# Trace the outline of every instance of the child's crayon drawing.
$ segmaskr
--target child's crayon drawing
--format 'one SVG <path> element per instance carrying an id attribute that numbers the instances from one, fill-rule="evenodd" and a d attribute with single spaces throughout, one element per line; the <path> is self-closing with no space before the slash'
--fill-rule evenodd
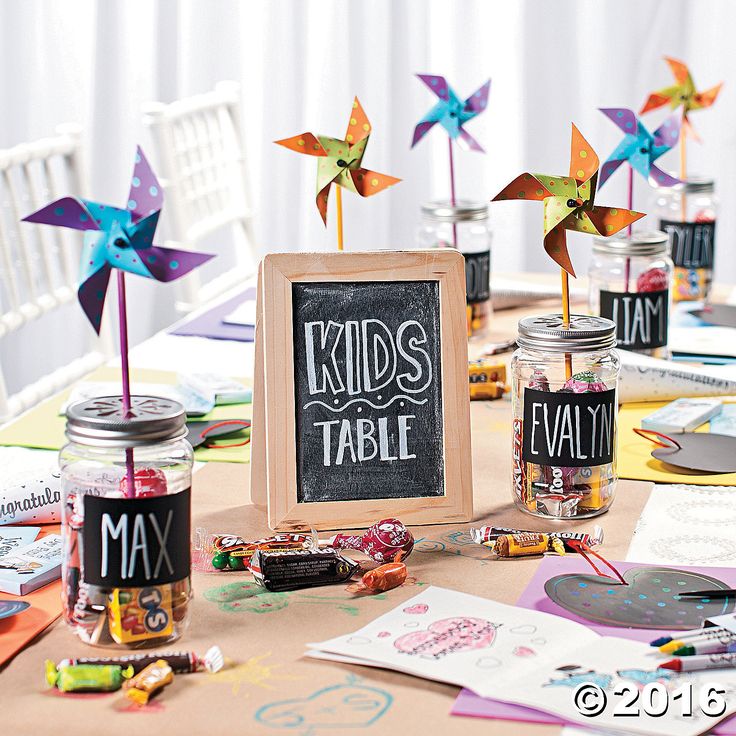
<path id="1" fill-rule="evenodd" d="M 267 704 L 257 710 L 254 716 L 256 721 L 272 728 L 288 730 L 300 736 L 318 736 L 322 733 L 337 734 L 349 729 L 366 728 L 381 718 L 392 705 L 393 696 L 384 689 L 360 684 L 361 679 L 350 675 L 345 683 L 329 686 L 318 690 L 305 697 L 282 700 Z"/>

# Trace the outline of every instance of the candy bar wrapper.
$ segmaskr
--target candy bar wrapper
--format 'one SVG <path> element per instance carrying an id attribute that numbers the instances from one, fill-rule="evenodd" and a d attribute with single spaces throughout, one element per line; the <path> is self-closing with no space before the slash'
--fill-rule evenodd
<path id="1" fill-rule="evenodd" d="M 606 465 L 577 468 L 573 479 L 574 487 L 581 490 L 583 496 L 578 505 L 578 509 L 582 511 L 593 511 L 605 506 L 609 502 L 613 485 L 613 466 L 607 463 Z"/>
<path id="2" fill-rule="evenodd" d="M 595 526 L 592 533 L 582 532 L 559 531 L 545 532 L 548 537 L 559 539 L 565 544 L 566 551 L 573 552 L 578 550 L 566 543 L 571 540 L 578 541 L 590 547 L 594 547 L 602 544 L 604 536 L 603 527 Z M 492 543 L 502 536 L 522 534 L 538 534 L 533 532 L 511 528 L 488 526 L 483 526 L 478 528 L 472 528 L 468 531 L 473 541 L 478 544 Z"/>
<path id="3" fill-rule="evenodd" d="M 504 394 L 506 379 L 506 367 L 503 363 L 497 364 L 487 360 L 481 359 L 468 362 L 469 391 L 471 400 L 483 400 L 500 398 Z"/>
<path id="4" fill-rule="evenodd" d="M 114 589 L 108 599 L 108 620 L 110 634 L 115 642 L 123 644 L 168 636 L 173 632 L 172 588 L 168 584 L 143 588 Z"/>
<path id="5" fill-rule="evenodd" d="M 358 564 L 341 554 L 335 549 L 329 547 L 320 549 L 281 551 L 257 550 L 251 558 L 250 569 L 257 583 L 270 591 L 277 592 L 344 582 L 348 580 L 358 569 Z"/>
<path id="6" fill-rule="evenodd" d="M 224 667 L 224 657 L 219 647 L 214 645 L 200 658 L 192 651 L 181 651 L 157 653 L 144 652 L 105 657 L 87 657 L 68 659 L 62 661 L 58 664 L 58 668 L 81 665 L 117 665 L 136 675 L 150 665 L 160 660 L 165 660 L 174 673 L 181 674 L 198 672 L 204 670 L 210 673 L 216 673 Z"/>

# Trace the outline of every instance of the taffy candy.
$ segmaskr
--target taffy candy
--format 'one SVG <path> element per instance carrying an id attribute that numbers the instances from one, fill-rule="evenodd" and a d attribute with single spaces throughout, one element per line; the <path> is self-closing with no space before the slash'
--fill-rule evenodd
<path id="1" fill-rule="evenodd" d="M 151 696 L 173 681 L 174 677 L 173 671 L 166 660 L 160 659 L 146 666 L 146 667 L 125 683 L 126 697 L 139 705 L 146 705 Z"/>
<path id="2" fill-rule="evenodd" d="M 209 648 L 202 658 L 190 651 L 178 652 L 150 653 L 139 653 L 109 657 L 73 658 L 63 660 L 58 664 L 57 669 L 72 666 L 86 665 L 103 666 L 119 666 L 132 673 L 137 674 L 150 665 L 160 660 L 165 660 L 175 673 L 192 673 L 204 670 L 210 673 L 216 673 L 224 667 L 224 657 L 219 647 L 215 645 Z"/>
<path id="3" fill-rule="evenodd" d="M 119 690 L 124 681 L 134 674 L 132 666 L 124 668 L 119 665 L 87 664 L 66 665 L 62 662 L 58 667 L 52 660 L 45 660 L 45 673 L 48 684 L 63 692 L 107 692 Z"/>

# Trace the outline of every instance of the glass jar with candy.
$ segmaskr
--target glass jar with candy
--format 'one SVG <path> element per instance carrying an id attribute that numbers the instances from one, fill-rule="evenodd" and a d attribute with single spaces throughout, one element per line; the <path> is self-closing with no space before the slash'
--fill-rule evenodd
<path id="1" fill-rule="evenodd" d="M 103 647 L 124 648 L 154 647 L 178 639 L 189 623 L 191 598 L 190 505 L 193 450 L 186 438 L 185 411 L 179 403 L 159 397 L 133 396 L 129 413 L 125 414 L 121 396 L 112 396 L 75 403 L 67 409 L 67 443 L 60 452 L 63 500 L 62 529 L 64 556 L 62 567 L 63 616 L 67 624 L 85 643 Z"/>
<path id="2" fill-rule="evenodd" d="M 702 177 L 689 177 L 683 185 L 657 189 L 656 212 L 659 218 L 659 228 L 668 234 L 670 242 L 670 251 L 674 266 L 673 301 L 706 301 L 710 294 L 713 278 L 716 221 L 718 208 L 713 179 Z"/>
<path id="3" fill-rule="evenodd" d="M 606 511 L 613 502 L 617 480 L 616 465 L 617 390 L 620 362 L 615 350 L 616 326 L 611 320 L 600 317 L 573 315 L 566 326 L 560 314 L 523 318 L 518 325 L 518 348 L 512 358 L 513 472 L 512 483 L 514 504 L 524 512 L 546 518 L 584 518 L 596 516 Z"/>
<path id="4" fill-rule="evenodd" d="M 487 203 L 459 200 L 454 204 L 444 200 L 422 204 L 422 220 L 418 235 L 419 246 L 423 248 L 452 247 L 460 251 L 465 259 L 468 337 L 472 339 L 485 340 L 489 334 L 492 309 L 490 288 L 492 231 L 490 226 Z"/>
<path id="5" fill-rule="evenodd" d="M 593 255 L 589 268 L 589 309 L 592 314 L 613 320 L 617 326 L 617 347 L 661 358 L 669 357 L 667 348 L 668 326 L 670 306 L 670 289 L 673 265 L 668 253 L 668 236 L 662 231 L 635 232 L 628 236 L 622 234 L 611 237 L 595 237 L 593 244 Z"/>

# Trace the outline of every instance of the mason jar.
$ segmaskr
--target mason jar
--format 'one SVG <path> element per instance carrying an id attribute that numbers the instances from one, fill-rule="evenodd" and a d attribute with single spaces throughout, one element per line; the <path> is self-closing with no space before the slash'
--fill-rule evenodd
<path id="1" fill-rule="evenodd" d="M 472 339 L 485 340 L 489 334 L 492 309 L 490 288 L 492 231 L 489 222 L 488 203 L 459 200 L 454 205 L 447 201 L 435 201 L 422 205 L 422 219 L 418 236 L 420 248 L 451 247 L 460 251 L 465 259 L 468 337 Z"/>
<path id="2" fill-rule="evenodd" d="M 710 294 L 713 278 L 716 221 L 718 206 L 713 179 L 701 177 L 690 177 L 684 184 L 676 187 L 658 189 L 655 208 L 656 214 L 659 218 L 659 228 L 668 234 L 670 242 L 670 252 L 674 264 L 673 301 L 706 301 Z"/>
<path id="3" fill-rule="evenodd" d="M 661 231 L 641 231 L 628 236 L 624 234 L 609 237 L 594 237 L 593 242 L 593 254 L 589 268 L 589 310 L 592 314 L 613 320 L 616 324 L 617 347 L 665 359 L 669 357 L 667 345 L 673 265 L 668 253 L 668 237 Z"/>
<path id="4" fill-rule="evenodd" d="M 518 347 L 511 360 L 513 429 L 512 459 L 513 473 L 512 481 L 514 504 L 524 512 L 544 518 L 589 518 L 605 512 L 613 501 L 616 485 L 617 386 L 620 364 L 616 350 L 616 326 L 611 320 L 594 316 L 571 315 L 569 326 L 564 325 L 562 315 L 552 315 L 522 318 L 518 326 Z"/>
<path id="5" fill-rule="evenodd" d="M 86 643 L 102 647 L 137 648 L 158 646 L 178 639 L 189 623 L 191 598 L 190 511 L 193 450 L 186 438 L 185 409 L 175 401 L 153 396 L 133 396 L 127 418 L 120 395 L 78 402 L 67 409 L 66 444 L 60 452 L 62 495 L 62 535 L 63 539 L 62 584 L 63 616 L 70 629 Z"/>

